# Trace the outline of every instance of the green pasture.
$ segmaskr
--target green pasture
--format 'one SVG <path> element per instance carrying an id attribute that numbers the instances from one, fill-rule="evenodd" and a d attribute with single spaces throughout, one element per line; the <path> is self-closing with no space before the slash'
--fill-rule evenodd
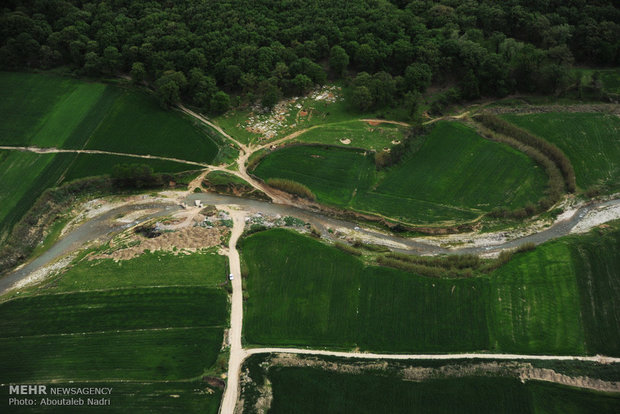
<path id="1" fill-rule="evenodd" d="M 228 265 L 226 257 L 217 254 L 216 248 L 211 248 L 198 253 L 176 255 L 172 253 L 160 252 L 148 252 L 132 259 L 115 262 L 113 259 L 83 260 L 73 266 L 60 275 L 29 289 L 22 293 L 53 293 L 123 288 L 147 287 L 152 286 L 194 286 L 217 287 L 226 282 L 227 270 Z"/>
<path id="2" fill-rule="evenodd" d="M 294 412 L 313 413 L 470 413 L 615 413 L 620 402 L 620 394 L 610 394 L 537 381 L 522 382 L 505 374 L 482 374 L 453 378 L 439 370 L 444 367 L 441 362 L 436 363 L 437 374 L 435 378 L 420 380 L 408 380 L 401 375 L 410 368 L 426 365 L 423 361 L 412 363 L 402 362 L 386 364 L 376 364 L 372 369 L 359 360 L 359 370 L 347 368 L 356 360 L 346 360 L 347 366 L 337 367 L 342 360 L 330 358 L 319 358 L 317 362 L 325 364 L 329 369 L 311 366 L 266 365 L 264 356 L 257 355 L 247 358 L 243 368 L 249 372 L 251 380 L 244 384 L 241 392 L 245 410 L 250 410 L 255 407 L 268 388 L 272 396 L 269 413 L 290 413 Z"/>
<path id="3" fill-rule="evenodd" d="M 224 290 L 191 286 L 193 287 L 120 289 L 102 291 L 39 295 L 9 300 L 0 304 L 0 330 L 2 337 L 10 337 L 117 330 L 150 329 L 223 326 L 227 318 L 227 298 Z"/>
<path id="4" fill-rule="evenodd" d="M 517 255 L 512 261 L 495 271 L 488 281 L 489 310 L 488 315 L 492 348 L 503 352 L 520 353 L 548 353 L 577 355 L 585 353 L 584 325 L 580 317 L 579 290 L 577 284 L 578 276 L 571 255 L 570 242 L 561 240 L 539 246 L 533 251 Z"/>
<path id="5" fill-rule="evenodd" d="M 612 193 L 620 190 L 620 120 L 616 115 L 597 113 L 544 113 L 519 115 L 515 114 L 503 115 L 505 119 L 557 145 L 569 158 L 574 168 L 578 186 L 584 190 L 594 187 L 598 187 L 605 192 Z"/>
<path id="6" fill-rule="evenodd" d="M 170 328 L 159 330 L 112 331 L 100 332 L 0 338 L 0 373 L 2 383 L 14 383 L 53 380 L 173 380 L 193 378 L 198 376 L 213 365 L 219 353 L 223 335 L 223 327 L 200 327 L 198 328 Z"/>
<path id="7" fill-rule="evenodd" d="M 94 82 L 88 82 L 45 74 L 0 72 L 0 86 L 3 92 L 0 108 L 2 119 L 0 123 L 0 145 L 51 147 L 74 149 L 92 149 L 126 153 L 159 155 L 208 163 L 218 157 L 219 149 L 208 132 L 183 115 L 161 109 L 153 98 L 140 92 Z M 0 151 L 0 233 L 6 233 L 25 213 L 45 189 L 73 179 L 110 173 L 114 165 L 121 163 L 137 163 L 150 165 L 156 172 L 176 172 L 197 169 L 190 165 L 164 161 L 115 156 L 78 154 L 38 154 L 13 151 Z"/>
<path id="8" fill-rule="evenodd" d="M 241 251 L 246 273 L 244 288 L 247 296 L 245 306 L 244 338 L 248 344 L 286 346 L 290 345 L 347 349 L 355 348 L 380 352 L 447 352 L 490 351 L 494 352 L 569 355 L 592 354 L 618 355 L 620 300 L 618 281 L 619 226 L 615 225 L 604 233 L 567 237 L 538 246 L 535 250 L 518 254 L 508 263 L 490 274 L 463 279 L 429 278 L 385 267 L 367 266 L 358 258 L 305 236 L 281 229 L 270 230 L 252 235 L 242 241 Z"/>
<path id="9" fill-rule="evenodd" d="M 595 354 L 620 355 L 620 231 L 595 232 L 586 236 L 584 242 L 571 245 L 570 255 L 573 259 L 580 294 L 583 323 L 588 353 Z"/>
<path id="10" fill-rule="evenodd" d="M 384 123 L 377 125 L 370 125 L 369 123 L 357 120 L 347 121 L 316 126 L 293 139 L 291 142 L 318 143 L 329 145 L 360 148 L 381 151 L 385 148 L 389 148 L 399 142 L 403 141 L 406 134 L 407 127 L 399 125 Z M 347 145 L 346 140 L 351 141 Z"/>
<path id="11" fill-rule="evenodd" d="M 144 381 L 128 382 L 53 382 L 47 383 L 48 388 L 63 388 L 67 387 L 80 388 L 100 387 L 112 388 L 112 394 L 104 397 L 110 398 L 110 405 L 105 407 L 97 408 L 93 406 L 86 408 L 87 411 L 124 414 L 128 412 L 139 414 L 149 414 L 159 412 L 184 414 L 191 413 L 217 414 L 223 391 L 216 387 L 211 387 L 200 380 L 188 381 L 148 382 Z M 11 413 L 35 413 L 84 414 L 85 406 L 39 406 L 33 407 L 12 407 Z M 10 396 L 8 387 L 0 387 L 0 397 L 6 402 Z M 61 396 L 47 396 L 59 400 Z"/>
<path id="12" fill-rule="evenodd" d="M 439 122 L 428 136 L 418 138 L 424 141 L 408 154 L 396 165 L 384 171 L 377 172 L 374 163 L 374 154 L 357 150 L 334 147 L 308 146 L 294 146 L 275 151 L 260 162 L 253 172 L 261 178 L 284 178 L 297 181 L 309 187 L 315 194 L 319 202 L 340 207 L 351 208 L 358 211 L 376 213 L 407 222 L 419 224 L 424 223 L 472 220 L 498 206 L 505 206 L 511 209 L 535 202 L 542 196 L 546 181 L 544 172 L 525 155 L 504 145 L 483 139 L 470 128 L 455 122 Z"/>
<path id="13" fill-rule="evenodd" d="M 95 154 L 75 154 L 73 159 L 64 177 L 65 181 L 94 176 L 111 174 L 115 165 L 126 164 L 138 164 L 147 165 L 151 167 L 155 173 L 174 173 L 197 169 L 201 167 L 192 165 L 163 160 L 137 158 L 133 157 Z"/>
<path id="14" fill-rule="evenodd" d="M 447 280 L 424 278 L 393 269 L 376 267 L 366 267 L 357 258 L 308 238 L 289 231 L 277 229 L 255 234 L 242 242 L 242 258 L 248 269 L 244 288 L 248 296 L 245 303 L 244 328 L 245 341 L 250 344 L 277 345 L 325 346 L 350 349 L 357 346 L 365 350 L 381 350 L 389 352 L 420 351 L 441 352 L 485 349 L 489 346 L 485 315 L 485 302 L 479 298 L 484 287 L 480 280 Z"/>

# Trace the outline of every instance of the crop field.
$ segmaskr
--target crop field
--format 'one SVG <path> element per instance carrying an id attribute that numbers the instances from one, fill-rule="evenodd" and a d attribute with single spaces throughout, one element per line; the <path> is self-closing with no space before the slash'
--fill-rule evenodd
<path id="1" fill-rule="evenodd" d="M 223 327 L 210 328 L 170 328 L 159 330 L 98 332 L 19 337 L 0 338 L 0 373 L 2 383 L 7 383 L 58 380 L 172 380 L 193 378 L 202 374 L 204 370 L 212 366 L 218 356 L 223 336 Z"/>
<path id="2" fill-rule="evenodd" d="M 262 178 L 285 178 L 300 182 L 310 188 L 320 202 L 361 211 L 377 213 L 411 223 L 424 223 L 457 220 L 472 220 L 496 206 L 505 206 L 512 209 L 538 200 L 543 192 L 546 180 L 544 172 L 525 155 L 506 146 L 483 139 L 468 127 L 454 122 L 439 122 L 417 150 L 409 154 L 398 164 L 385 171 L 377 172 L 372 155 L 350 149 L 309 146 L 290 147 L 275 151 L 258 164 L 253 173 Z"/>
<path id="3" fill-rule="evenodd" d="M 138 164 L 147 165 L 151 167 L 155 173 L 174 173 L 196 169 L 201 167 L 186 164 L 163 160 L 151 159 L 143 159 L 131 157 L 109 155 L 91 154 L 78 154 L 73 156 L 73 160 L 68 169 L 64 177 L 66 181 L 93 176 L 111 174 L 115 165 L 124 164 Z"/>
<path id="4" fill-rule="evenodd" d="M 105 412 L 123 414 L 129 412 L 139 414 L 159 412 L 184 414 L 197 412 L 208 414 L 217 414 L 219 407 L 222 391 L 216 387 L 211 387 L 200 381 L 174 381 L 150 383 L 142 381 L 130 382 L 76 382 L 67 383 L 57 382 L 49 383 L 48 387 L 58 388 L 71 387 L 78 388 L 93 387 L 97 388 L 112 387 L 112 393 L 109 397 L 111 401 L 110 405 L 104 408 Z M 26 408 L 28 413 L 70 413 L 81 414 L 85 411 L 84 407 L 78 406 L 38 406 Z M 10 396 L 8 392 L 9 387 L 1 387 L 0 392 L 0 398 L 7 401 Z M 101 411 L 90 406 L 89 411 Z M 16 409 L 14 412 L 23 412 Z"/>
<path id="5" fill-rule="evenodd" d="M 349 349 L 358 346 L 362 349 L 383 350 L 390 352 L 408 351 L 462 351 L 488 348 L 488 342 L 484 302 L 479 299 L 483 286 L 479 280 L 448 280 L 420 278 L 404 272 L 386 268 L 366 267 L 357 259 L 341 251 L 324 245 L 316 241 L 285 230 L 273 230 L 252 235 L 242 243 L 242 257 L 248 268 L 248 276 L 244 281 L 248 296 L 245 306 L 244 336 L 248 343 L 255 344 L 326 346 Z"/>
<path id="6" fill-rule="evenodd" d="M 10 300 L 0 304 L 0 329 L 3 337 L 9 337 L 117 330 L 152 329 L 198 327 L 209 327 L 221 325 L 227 316 L 227 299 L 224 290 L 199 287 L 155 288 L 119 289 L 103 291 L 40 295 Z"/>
<path id="7" fill-rule="evenodd" d="M 141 93 L 99 83 L 87 82 L 44 74 L 35 74 L 0 72 L 0 83 L 5 97 L 0 104 L 3 121 L 0 127 L 0 145 L 52 147 L 74 149 L 84 148 L 129 153 L 159 155 L 210 163 L 218 154 L 219 148 L 209 136 L 209 132 L 199 128 L 184 116 L 161 109 L 153 98 Z M 121 163 L 137 163 L 150 165 L 156 172 L 175 172 L 193 170 L 195 166 L 163 161 L 101 155 L 49 154 L 41 155 L 11 151 L 0 151 L 0 233 L 6 232 L 18 221 L 45 189 L 66 180 L 110 173 L 114 165 Z"/>
<path id="8" fill-rule="evenodd" d="M 226 258 L 216 253 L 216 249 L 212 248 L 200 253 L 196 253 L 189 255 L 160 252 L 146 253 L 130 260 L 116 262 L 112 259 L 88 260 L 81 261 L 62 274 L 50 280 L 23 293 L 41 292 L 50 293 L 155 286 L 194 286 L 217 287 L 226 281 L 227 269 L 228 264 Z"/>
<path id="9" fill-rule="evenodd" d="M 403 140 L 406 133 L 406 127 L 399 125 L 384 123 L 376 125 L 356 120 L 337 123 L 321 125 L 306 132 L 300 135 L 293 140 L 294 142 L 317 143 L 339 146 L 361 148 L 369 150 L 376 150 L 380 151 L 385 148 L 389 148 Z"/>
<path id="10" fill-rule="evenodd" d="M 577 280 L 580 287 L 582 316 L 588 352 L 594 354 L 620 355 L 620 232 L 609 231 L 602 235 L 595 233 L 587 236 L 587 242 L 571 245 L 571 256 L 575 264 L 575 271 L 578 276 Z"/>
<path id="11" fill-rule="evenodd" d="M 409 363 L 403 362 L 387 368 L 381 364 L 376 364 L 374 369 L 366 368 L 361 363 L 357 368 L 354 361 L 346 360 L 347 367 L 338 368 L 338 359 L 324 359 L 312 360 L 317 365 L 303 366 L 305 361 L 300 365 L 276 362 L 269 365 L 262 363 L 267 357 L 256 355 L 247 359 L 244 365 L 250 374 L 251 382 L 245 382 L 241 393 L 245 411 L 253 409 L 262 397 L 267 384 L 273 397 L 270 401 L 269 413 L 303 412 L 308 413 L 372 413 L 379 412 L 404 413 L 615 413 L 620 402 L 620 395 L 589 391 L 546 382 L 530 381 L 523 383 L 516 378 L 500 375 L 453 377 L 437 371 L 437 376 L 432 379 L 404 380 L 408 367 L 415 368 L 424 362 Z M 330 368 L 321 369 L 321 363 Z"/>
<path id="12" fill-rule="evenodd" d="M 534 251 L 518 255 L 510 262 L 494 272 L 489 281 L 489 326 L 495 328 L 490 330 L 492 347 L 502 352 L 533 353 L 583 354 L 585 350 L 584 330 L 580 315 L 580 304 L 577 283 L 577 275 L 571 259 L 571 253 L 568 242 L 558 241 L 540 246 Z"/>
<path id="13" fill-rule="evenodd" d="M 110 260 L 95 262 L 81 262 L 64 276 L 51 281 L 54 289 L 40 289 L 47 293 L 10 299 L 0 303 L 0 313 L 4 320 L 0 335 L 0 370 L 3 382 L 66 380 L 176 380 L 192 378 L 211 370 L 220 352 L 224 328 L 228 319 L 228 303 L 226 291 L 216 287 L 215 272 L 221 277 L 225 272 L 224 258 L 206 253 L 183 256 L 159 254 L 146 254 L 130 261 L 115 263 Z M 69 293 L 53 293 L 69 289 L 74 291 Z M 182 279 L 174 280 L 174 275 L 183 275 Z M 176 286 L 152 287 L 163 284 Z"/>
<path id="14" fill-rule="evenodd" d="M 570 160 L 575 170 L 577 184 L 581 189 L 586 190 L 592 187 L 598 187 L 605 192 L 612 193 L 620 190 L 620 119 L 616 116 L 611 114 L 589 113 L 545 113 L 541 114 L 515 115 L 502 115 L 505 119 L 555 144 L 563 150 Z"/>
<path id="15" fill-rule="evenodd" d="M 357 258 L 305 236 L 282 230 L 272 230 L 252 235 L 242 242 L 241 251 L 248 275 L 244 280 L 247 295 L 244 331 L 246 343 L 261 345 L 293 345 L 370 350 L 380 352 L 450 352 L 487 350 L 510 353 L 557 354 L 596 354 L 618 355 L 620 296 L 618 292 L 617 261 L 618 229 L 602 237 L 596 235 L 572 236 L 538 246 L 534 251 L 517 254 L 510 262 L 488 275 L 465 279 L 428 278 L 384 267 L 366 266 Z M 598 236 L 604 247 L 592 244 Z M 574 249 L 582 252 L 580 256 L 573 254 Z"/>

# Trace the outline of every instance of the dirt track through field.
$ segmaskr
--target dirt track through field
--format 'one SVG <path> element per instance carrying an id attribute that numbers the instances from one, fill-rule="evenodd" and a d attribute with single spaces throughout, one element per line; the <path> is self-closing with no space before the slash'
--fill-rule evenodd
<path id="1" fill-rule="evenodd" d="M 229 250 L 228 252 L 230 271 L 234 278 L 232 281 L 232 294 L 230 320 L 231 324 L 228 337 L 230 345 L 230 350 L 227 383 L 220 408 L 220 413 L 234 413 L 236 402 L 238 397 L 239 377 L 241 366 L 245 358 L 245 354 L 241 342 L 243 311 L 243 305 L 241 271 L 239 254 L 236 247 L 237 242 L 244 229 L 245 223 L 245 212 L 226 206 L 218 206 L 219 209 L 226 211 L 230 214 L 233 220 L 233 226 L 229 244 Z"/>
<path id="2" fill-rule="evenodd" d="M 150 155 L 145 155 L 96 150 L 84 150 L 64 149 L 60 149 L 52 147 L 47 148 L 43 148 L 31 146 L 0 146 L 0 150 L 13 150 L 29 152 L 40 154 L 69 153 L 87 154 L 110 155 L 146 159 L 152 159 L 168 161 L 197 166 L 204 168 L 209 167 L 209 164 L 175 158 Z"/>

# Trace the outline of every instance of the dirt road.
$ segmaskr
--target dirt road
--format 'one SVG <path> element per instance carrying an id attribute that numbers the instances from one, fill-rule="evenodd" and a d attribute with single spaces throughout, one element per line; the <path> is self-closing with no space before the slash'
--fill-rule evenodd
<path id="1" fill-rule="evenodd" d="M 209 164 L 175 158 L 150 155 L 145 155 L 98 150 L 87 150 L 65 149 L 59 149 L 54 147 L 44 148 L 29 146 L 26 147 L 22 146 L 0 146 L 0 150 L 10 150 L 25 151 L 40 154 L 67 153 L 90 154 L 111 155 L 147 159 L 154 159 L 174 162 L 198 166 L 204 168 L 209 166 Z"/>
<path id="2" fill-rule="evenodd" d="M 620 358 L 601 356 L 602 355 L 593 356 L 542 355 L 506 354 L 470 353 L 452 354 L 385 354 L 358 352 L 349 352 L 322 350 L 318 350 L 299 348 L 277 348 L 258 348 L 246 349 L 245 353 L 248 356 L 256 354 L 273 353 L 280 353 L 329 356 L 348 358 L 373 359 L 404 360 L 447 360 L 470 359 L 505 360 L 571 360 L 585 361 L 603 363 L 620 363 Z"/>
<path id="3" fill-rule="evenodd" d="M 240 261 L 239 255 L 236 246 L 237 242 L 243 231 L 245 223 L 245 213 L 230 206 L 216 206 L 220 209 L 228 212 L 231 216 L 233 220 L 233 227 L 230 238 L 228 255 L 229 259 L 230 272 L 235 277 L 232 281 L 232 294 L 230 319 L 231 323 L 229 334 L 230 351 L 227 383 L 226 387 L 220 408 L 220 413 L 234 413 L 236 403 L 238 395 L 239 377 L 241 365 L 246 356 L 241 343 L 243 311 L 242 288 Z"/>

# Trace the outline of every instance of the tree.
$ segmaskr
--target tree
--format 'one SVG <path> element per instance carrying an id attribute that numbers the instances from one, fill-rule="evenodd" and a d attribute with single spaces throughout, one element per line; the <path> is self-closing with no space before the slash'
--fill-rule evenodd
<path id="1" fill-rule="evenodd" d="M 210 104 L 210 108 L 213 113 L 218 114 L 222 114 L 228 110 L 230 106 L 230 99 L 229 95 L 222 91 L 218 91 L 213 97 Z"/>
<path id="2" fill-rule="evenodd" d="M 329 60 L 329 66 L 331 70 L 338 79 L 343 76 L 349 63 L 349 57 L 345 50 L 341 46 L 336 45 L 331 48 Z"/>
<path id="3" fill-rule="evenodd" d="M 309 92 L 313 85 L 312 80 L 307 76 L 302 74 L 298 74 L 292 81 L 293 88 L 296 94 L 303 95 Z"/>
<path id="4" fill-rule="evenodd" d="M 479 85 L 478 80 L 471 68 L 464 77 L 461 82 L 462 97 L 466 99 L 476 99 L 480 97 Z"/>
<path id="5" fill-rule="evenodd" d="M 103 55 L 103 63 L 106 73 L 113 74 L 119 70 L 121 60 L 121 56 L 117 48 L 113 46 L 109 46 L 105 48 Z"/>
<path id="6" fill-rule="evenodd" d="M 146 70 L 143 63 L 139 62 L 135 62 L 132 64 L 132 68 L 130 73 L 132 78 L 133 82 L 138 83 L 140 83 L 144 81 L 146 76 Z"/>
<path id="7" fill-rule="evenodd" d="M 371 106 L 372 108 L 373 102 L 372 95 L 368 88 L 364 86 L 359 86 L 354 89 L 351 99 L 353 104 L 358 110 L 363 111 L 367 111 Z"/>
<path id="8" fill-rule="evenodd" d="M 270 109 L 274 107 L 279 101 L 281 99 L 282 93 L 276 84 L 270 83 L 263 95 L 261 101 L 261 105 L 266 108 Z"/>
<path id="9" fill-rule="evenodd" d="M 406 89 L 409 91 L 413 91 L 424 92 L 431 82 L 432 73 L 430 67 L 425 63 L 413 63 L 406 68 L 404 77 L 405 81 Z"/>
<path id="10" fill-rule="evenodd" d="M 155 82 L 156 92 L 161 104 L 164 106 L 170 106 L 175 104 L 180 101 L 180 94 L 182 89 L 186 87 L 187 81 L 183 72 L 167 71 Z"/>

